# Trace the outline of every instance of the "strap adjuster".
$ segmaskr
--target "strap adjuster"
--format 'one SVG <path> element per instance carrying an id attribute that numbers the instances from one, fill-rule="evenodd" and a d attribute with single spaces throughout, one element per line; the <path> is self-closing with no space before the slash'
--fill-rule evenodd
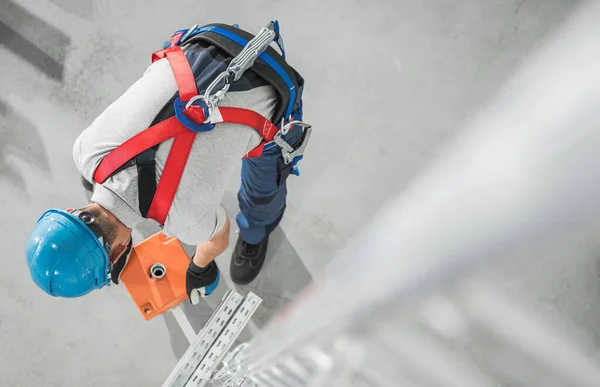
<path id="1" fill-rule="evenodd" d="M 183 113 L 191 103 L 181 102 L 179 96 L 174 102 L 174 107 L 175 115 L 178 121 L 190 130 L 194 132 L 205 132 L 210 131 L 214 129 L 215 125 L 211 120 L 211 116 L 213 115 L 213 111 L 205 104 L 203 100 L 199 100 L 199 106 L 203 109 L 204 113 L 205 121 L 201 123 L 194 122 L 193 120 Z M 195 101 L 189 100 L 193 103 L 199 99 L 193 100 Z"/>
<path id="2" fill-rule="evenodd" d="M 307 145 L 312 131 L 312 125 L 296 120 L 285 124 L 275 136 L 273 142 L 281 148 L 283 160 L 285 164 L 289 164 L 299 157 L 302 156 Z M 304 129 L 299 142 L 295 147 L 292 146 L 283 139 L 282 135 L 286 134 L 292 126 L 298 126 Z"/>

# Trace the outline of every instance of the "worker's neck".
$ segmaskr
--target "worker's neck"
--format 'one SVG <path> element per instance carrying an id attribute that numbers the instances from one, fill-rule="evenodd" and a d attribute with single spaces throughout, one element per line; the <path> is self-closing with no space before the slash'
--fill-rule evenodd
<path id="1" fill-rule="evenodd" d="M 110 223 L 115 227 L 116 231 L 116 238 L 112 244 L 113 251 L 115 250 L 119 250 L 124 247 L 126 247 L 130 240 L 132 232 L 132 229 L 126 226 L 112 213 L 108 210 L 97 203 L 93 202 L 89 205 L 95 207 L 106 216 Z"/>

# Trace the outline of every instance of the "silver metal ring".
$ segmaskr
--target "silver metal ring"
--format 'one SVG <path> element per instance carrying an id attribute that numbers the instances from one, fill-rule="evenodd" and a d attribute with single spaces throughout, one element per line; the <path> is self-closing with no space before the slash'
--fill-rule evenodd
<path id="1" fill-rule="evenodd" d="M 185 107 L 185 109 L 189 109 L 192 105 L 193 103 L 199 99 L 203 98 L 204 97 L 200 95 L 195 95 L 197 96 L 192 97 L 187 103 Z"/>
<path id="2" fill-rule="evenodd" d="M 150 271 L 150 275 L 152 279 L 156 280 L 160 280 L 164 278 L 166 274 L 166 267 L 161 263 L 156 263 L 151 266 Z"/>

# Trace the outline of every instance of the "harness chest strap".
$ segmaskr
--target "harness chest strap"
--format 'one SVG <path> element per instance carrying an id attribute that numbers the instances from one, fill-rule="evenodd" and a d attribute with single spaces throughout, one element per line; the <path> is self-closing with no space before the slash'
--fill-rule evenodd
<path id="1" fill-rule="evenodd" d="M 148 149 L 169 139 L 174 138 L 165 166 L 147 216 L 160 224 L 164 224 L 173 201 L 193 144 L 196 134 L 185 126 L 174 116 L 139 133 L 122 144 L 104 157 L 94 174 L 94 180 L 101 184 L 123 165 L 136 156 Z M 273 140 L 278 130 L 274 124 L 261 115 L 251 110 L 238 108 L 224 107 L 219 108 L 222 118 L 221 122 L 245 125 L 256 129 L 263 138 L 260 145 L 244 157 L 256 157 L 261 154 L 265 143 Z M 198 94 L 195 79 L 189 64 L 185 55 L 178 45 L 160 54 L 167 58 L 174 75 L 182 101 L 188 101 Z M 197 105 L 193 105 L 182 112 L 196 123 L 203 123 L 206 119 L 204 109 Z"/>

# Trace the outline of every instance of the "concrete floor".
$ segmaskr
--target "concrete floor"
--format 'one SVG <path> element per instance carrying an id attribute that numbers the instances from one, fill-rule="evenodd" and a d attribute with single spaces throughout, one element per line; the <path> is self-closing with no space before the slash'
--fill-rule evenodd
<path id="1" fill-rule="evenodd" d="M 291 179 L 289 209 L 280 229 L 275 232 L 267 266 L 258 281 L 240 291 L 252 290 L 266 300 L 252 327 L 256 330 L 311 280 L 388 199 L 398 194 L 460 127 L 461 123 L 489 99 L 508 76 L 573 10 L 578 2 L 561 0 L 350 1 L 346 0 L 289 2 L 269 0 L 204 2 L 181 0 L 175 9 L 171 2 L 152 0 L 4 0 L 0 5 L 0 159 L 1 256 L 6 264 L 0 283 L 0 386 L 127 386 L 160 385 L 186 347 L 185 339 L 170 314 L 146 323 L 135 310 L 123 287 L 112 287 L 75 301 L 45 297 L 31 282 L 23 257 L 24 244 L 37 217 L 45 208 L 84 206 L 86 199 L 71 158 L 71 146 L 80 131 L 143 72 L 153 51 L 177 29 L 213 22 L 237 23 L 253 32 L 273 18 L 280 18 L 290 61 L 308 79 L 305 100 L 306 119 L 315 125 L 314 136 L 301 167 L 302 177 Z M 532 253 L 489 275 L 489 279 L 563 326 L 576 325 L 588 333 L 581 336 L 593 353 L 600 333 L 596 327 L 600 312 L 594 301 L 600 293 L 596 271 L 600 248 L 589 235 L 568 237 L 564 244 L 576 250 L 550 248 Z M 184 306 L 197 330 L 220 300 L 217 295 L 198 307 Z M 234 175 L 223 202 L 235 214 L 238 178 Z M 155 229 L 149 224 L 136 233 L 138 240 Z M 217 260 L 227 273 L 229 252 Z M 225 280 L 219 295 L 228 287 Z"/>

